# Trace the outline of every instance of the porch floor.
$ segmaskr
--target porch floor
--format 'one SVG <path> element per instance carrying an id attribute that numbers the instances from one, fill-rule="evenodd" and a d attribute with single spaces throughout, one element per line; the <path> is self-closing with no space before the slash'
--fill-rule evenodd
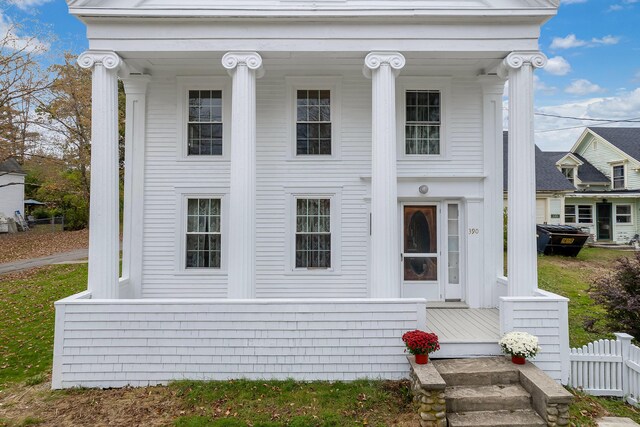
<path id="1" fill-rule="evenodd" d="M 500 339 L 500 330 L 499 309 L 440 308 L 427 308 L 427 315 L 426 330 L 438 334 L 441 350 L 434 354 L 433 357 L 469 357 L 500 354 L 500 349 L 497 343 Z"/>

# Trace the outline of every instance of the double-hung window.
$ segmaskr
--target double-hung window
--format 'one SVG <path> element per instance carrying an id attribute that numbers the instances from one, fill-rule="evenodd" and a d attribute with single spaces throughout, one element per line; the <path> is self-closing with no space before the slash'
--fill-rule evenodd
<path id="1" fill-rule="evenodd" d="M 613 189 L 625 189 L 625 165 L 617 165 L 612 167 L 612 181 Z"/>
<path id="2" fill-rule="evenodd" d="M 562 167 L 561 170 L 564 176 L 568 179 L 571 184 L 575 185 L 575 168 L 573 167 Z"/>
<path id="3" fill-rule="evenodd" d="M 295 236 L 295 268 L 307 268 L 328 269 L 332 266 L 331 251 L 331 198 L 313 197 L 311 198 L 296 198 L 295 203 L 296 207 L 295 218 L 296 229 Z"/>
<path id="4" fill-rule="evenodd" d="M 439 155 L 441 152 L 440 140 L 441 142 L 441 92 L 438 90 L 407 90 L 405 93 L 405 106 L 406 110 L 405 123 L 405 146 L 404 150 L 406 155 Z"/>
<path id="5" fill-rule="evenodd" d="M 222 90 L 188 90 L 188 109 L 187 140 L 188 148 L 187 153 L 190 156 L 203 155 L 222 155 L 223 151 L 223 133 L 222 110 Z"/>
<path id="6" fill-rule="evenodd" d="M 616 208 L 616 224 L 630 224 L 632 221 L 632 212 L 631 205 L 616 205 L 615 210 Z"/>
<path id="7" fill-rule="evenodd" d="M 331 90 L 299 89 L 296 92 L 296 155 L 300 156 L 309 155 L 332 155 L 332 135 Z"/>
<path id="8" fill-rule="evenodd" d="M 187 198 L 187 205 L 185 246 L 186 250 L 185 269 L 198 268 L 204 268 L 219 269 L 221 266 L 222 243 L 221 238 L 221 199 L 217 198 Z"/>
<path id="9" fill-rule="evenodd" d="M 576 206 L 572 205 L 565 205 L 565 223 L 574 224 L 572 223 L 577 223 L 576 208 Z"/>

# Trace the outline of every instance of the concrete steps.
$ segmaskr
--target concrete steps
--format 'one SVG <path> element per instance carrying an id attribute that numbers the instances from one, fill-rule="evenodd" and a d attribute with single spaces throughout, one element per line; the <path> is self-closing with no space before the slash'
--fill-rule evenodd
<path id="1" fill-rule="evenodd" d="M 533 408 L 531 395 L 520 383 L 520 371 L 517 366 L 510 363 L 505 363 L 505 357 L 495 358 L 455 359 L 433 361 L 434 366 L 446 384 L 445 394 L 447 418 L 450 427 L 487 427 L 491 426 L 530 427 L 544 426 L 547 424 Z"/>
<path id="2" fill-rule="evenodd" d="M 538 427 L 547 425 L 535 411 L 528 409 L 529 410 L 507 411 L 484 411 L 448 414 L 448 419 L 449 427 L 509 427 L 513 426 L 524 427 Z"/>

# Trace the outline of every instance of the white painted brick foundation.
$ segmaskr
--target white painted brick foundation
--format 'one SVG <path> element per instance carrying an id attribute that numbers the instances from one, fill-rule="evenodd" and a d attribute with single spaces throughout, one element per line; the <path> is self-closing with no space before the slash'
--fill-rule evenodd
<path id="1" fill-rule="evenodd" d="M 359 378 L 399 379 L 408 376 L 408 367 L 401 338 L 402 333 L 425 325 L 425 301 L 417 299 L 372 300 L 358 299 L 309 301 L 303 300 L 92 300 L 87 291 L 56 302 L 56 332 L 54 350 L 53 388 L 139 386 L 161 384 L 180 379 L 221 380 L 232 378 L 318 380 L 353 380 Z"/>

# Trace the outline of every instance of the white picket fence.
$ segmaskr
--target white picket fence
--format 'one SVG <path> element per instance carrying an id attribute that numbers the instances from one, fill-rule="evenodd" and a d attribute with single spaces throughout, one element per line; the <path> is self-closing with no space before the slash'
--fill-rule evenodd
<path id="1" fill-rule="evenodd" d="M 631 344 L 633 337 L 627 334 L 615 333 L 617 340 L 601 340 L 590 343 L 580 348 L 571 348 L 570 353 L 570 372 L 569 385 L 575 388 L 580 388 L 586 393 L 598 396 L 614 396 L 626 398 L 627 402 L 633 405 L 639 405 L 640 397 L 640 347 Z"/>

